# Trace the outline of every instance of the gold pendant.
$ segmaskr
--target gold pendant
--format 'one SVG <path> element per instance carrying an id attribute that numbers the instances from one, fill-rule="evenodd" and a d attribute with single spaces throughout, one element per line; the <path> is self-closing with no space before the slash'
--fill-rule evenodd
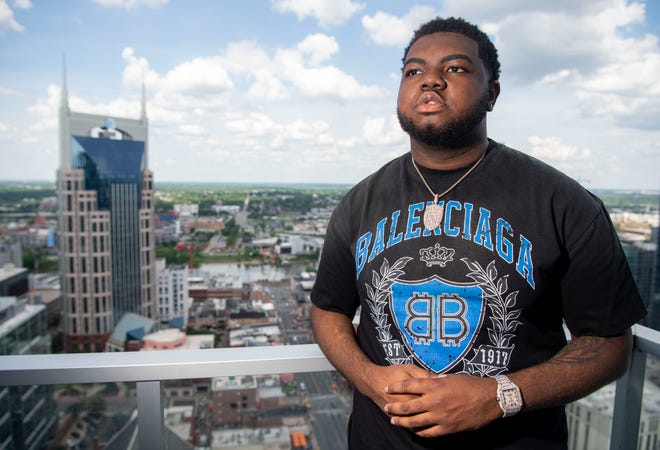
<path id="1" fill-rule="evenodd" d="M 434 200 L 432 204 L 427 204 L 424 211 L 423 218 L 423 223 L 426 230 L 430 231 L 434 230 L 440 226 L 443 217 L 444 207 L 438 204 L 438 195 L 434 195 Z"/>

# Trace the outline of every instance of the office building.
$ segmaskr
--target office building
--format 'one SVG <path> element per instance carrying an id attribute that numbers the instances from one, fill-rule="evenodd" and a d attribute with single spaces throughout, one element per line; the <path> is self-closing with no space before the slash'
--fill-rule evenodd
<path id="1" fill-rule="evenodd" d="M 12 264 L 16 267 L 23 267 L 23 262 L 22 247 L 20 243 L 11 239 L 6 236 L 0 237 L 0 266 L 4 266 L 8 264 Z"/>
<path id="2" fill-rule="evenodd" d="M 29 287 L 29 273 L 27 269 L 22 267 L 17 267 L 10 263 L 0 267 L 0 297 L 17 297 L 25 295 L 28 291 Z"/>
<path id="3" fill-rule="evenodd" d="M 141 116 L 137 119 L 133 119 L 75 112 L 69 108 L 65 69 L 63 69 L 62 91 L 59 115 L 60 141 L 60 166 L 57 172 L 58 228 L 61 285 L 63 300 L 63 345 L 65 351 L 102 351 L 106 341 L 117 322 L 128 312 L 148 317 L 155 317 L 155 273 L 153 175 L 148 168 L 148 125 L 143 88 Z"/>
<path id="4" fill-rule="evenodd" d="M 599 450 L 609 448 L 611 434 L 615 392 L 615 383 L 610 383 L 592 394 L 566 406 L 568 429 L 568 450 Z M 654 381 L 660 373 L 657 360 L 653 360 L 647 367 L 647 374 L 643 388 L 643 402 L 640 421 L 638 449 L 658 449 L 660 445 L 660 390 Z"/>
<path id="5" fill-rule="evenodd" d="M 188 318 L 190 303 L 188 288 L 188 269 L 185 265 L 170 266 L 166 266 L 166 260 L 161 258 L 157 260 L 156 265 L 157 291 L 157 312 L 159 320 L 166 321 L 176 318 L 183 318 L 183 327 L 185 327 Z"/>
<path id="6" fill-rule="evenodd" d="M 13 449 L 18 450 L 31 449 L 46 449 L 58 426 L 52 385 L 28 385 L 26 386 L 0 386 L 0 449 Z M 47 330 L 45 305 L 29 305 L 26 299 L 19 300 L 15 297 L 0 297 L 0 355 L 16 355 L 48 353 L 50 348 L 50 337 Z"/>
<path id="7" fill-rule="evenodd" d="M 622 238 L 621 242 L 632 273 L 643 301 L 650 313 L 645 318 L 641 323 L 646 326 L 653 327 L 653 316 L 655 289 L 655 281 L 657 245 L 655 242 L 649 242 L 629 241 Z"/>

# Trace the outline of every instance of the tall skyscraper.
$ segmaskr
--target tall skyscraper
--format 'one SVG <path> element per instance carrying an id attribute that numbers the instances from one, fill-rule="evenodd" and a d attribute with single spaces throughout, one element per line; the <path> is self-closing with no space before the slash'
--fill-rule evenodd
<path id="1" fill-rule="evenodd" d="M 153 318 L 156 312 L 153 183 L 153 174 L 148 168 L 148 126 L 144 88 L 142 92 L 142 107 L 139 119 L 132 119 L 74 112 L 69 107 L 65 68 L 63 66 L 61 103 L 59 113 L 60 145 L 60 166 L 57 172 L 58 222 L 61 285 L 63 297 L 63 344 L 65 351 L 102 351 L 107 338 L 123 315 L 130 312 Z"/>

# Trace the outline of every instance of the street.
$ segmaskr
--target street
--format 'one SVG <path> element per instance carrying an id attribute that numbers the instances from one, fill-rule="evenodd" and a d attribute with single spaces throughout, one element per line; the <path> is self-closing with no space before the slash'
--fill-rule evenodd
<path id="1" fill-rule="evenodd" d="M 310 409 L 310 421 L 313 434 L 311 438 L 317 450 L 347 450 L 346 435 L 346 429 L 351 407 L 352 390 L 345 388 L 342 378 L 337 372 L 326 372 L 302 373 L 294 375 L 299 386 L 303 387 L 307 395 L 307 402 Z M 269 286 L 280 322 L 283 336 L 286 344 L 302 344 L 314 342 L 308 315 L 309 310 L 308 303 L 299 304 L 298 299 L 302 295 L 302 291 L 291 290 L 288 284 Z"/>

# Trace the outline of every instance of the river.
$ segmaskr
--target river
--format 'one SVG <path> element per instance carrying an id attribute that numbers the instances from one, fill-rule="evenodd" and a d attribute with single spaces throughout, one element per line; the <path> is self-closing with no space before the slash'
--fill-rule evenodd
<path id="1" fill-rule="evenodd" d="M 230 278 L 239 279 L 244 283 L 266 280 L 269 281 L 279 281 L 293 277 L 297 277 L 310 267 L 310 262 L 294 262 L 289 265 L 281 266 L 262 264 L 222 263 L 215 263 L 201 264 L 197 270 L 201 272 L 205 272 L 212 276 L 225 276 Z"/>

